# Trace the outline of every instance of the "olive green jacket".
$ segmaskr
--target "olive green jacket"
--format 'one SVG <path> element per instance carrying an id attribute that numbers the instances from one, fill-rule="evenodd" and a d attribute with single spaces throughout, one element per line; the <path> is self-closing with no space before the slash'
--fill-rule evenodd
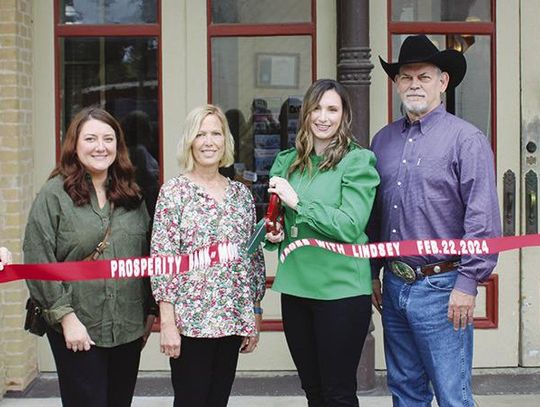
<path id="1" fill-rule="evenodd" d="M 125 279 L 121 280 L 101 279 L 82 281 L 53 281 L 27 280 L 31 296 L 44 308 L 43 316 L 49 325 L 61 333 L 60 320 L 67 314 L 73 311 L 86 327 L 90 336 L 98 346 L 111 347 L 130 342 L 142 336 L 144 332 L 144 325 L 151 296 L 148 282 L 140 279 Z M 91 203 L 77 208 L 63 187 L 63 178 L 58 176 L 47 181 L 33 203 L 26 228 L 23 247 L 25 263 L 43 263 L 73 261 L 81 260 L 91 253 L 103 238 L 110 220 L 110 207 L 108 202 L 103 208 L 99 208 L 95 192 L 92 187 Z M 146 256 L 148 252 L 148 241 L 149 217 L 145 206 L 143 202 L 137 209 L 130 210 L 120 207 L 114 208 L 109 245 L 99 259 L 107 259 Z"/>

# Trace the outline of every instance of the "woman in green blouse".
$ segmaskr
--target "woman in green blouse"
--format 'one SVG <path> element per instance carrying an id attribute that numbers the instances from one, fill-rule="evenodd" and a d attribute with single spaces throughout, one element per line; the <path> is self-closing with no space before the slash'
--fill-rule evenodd
<path id="1" fill-rule="evenodd" d="M 62 148 L 60 162 L 40 191 L 33 204 L 26 229 L 23 248 L 26 263 L 44 263 L 82 260 L 91 253 L 103 239 L 110 223 L 110 235 L 99 259 L 136 257 L 148 255 L 148 239 L 149 217 L 134 177 L 134 169 L 128 157 L 128 152 L 120 126 L 112 116 L 102 109 L 93 107 L 84 109 L 74 117 L 67 131 Z M 48 326 L 47 335 L 57 367 L 63 406 L 114 407 L 131 405 L 138 369 L 141 349 L 149 334 L 153 319 L 148 313 L 151 296 L 149 282 L 138 279 L 121 280 L 57 281 L 27 280 L 31 296 L 43 309 L 43 316 Z"/>
<path id="2" fill-rule="evenodd" d="M 351 103 L 345 88 L 336 81 L 325 79 L 314 82 L 305 95 L 300 114 L 300 125 L 295 148 L 284 151 L 277 156 L 270 173 L 269 192 L 278 194 L 284 205 L 284 228 L 276 234 L 267 234 L 268 249 L 278 246 L 280 253 L 290 243 L 298 239 L 311 238 L 334 242 L 366 244 L 367 238 L 365 232 L 379 179 L 374 167 L 375 159 L 373 153 L 355 144 L 351 129 Z M 282 293 L 281 299 L 283 323 L 286 339 L 310 407 L 359 406 L 356 394 L 356 372 L 371 316 L 371 274 L 368 260 L 343 256 L 317 247 L 303 247 L 291 252 L 283 263 L 279 263 L 273 289 Z"/>

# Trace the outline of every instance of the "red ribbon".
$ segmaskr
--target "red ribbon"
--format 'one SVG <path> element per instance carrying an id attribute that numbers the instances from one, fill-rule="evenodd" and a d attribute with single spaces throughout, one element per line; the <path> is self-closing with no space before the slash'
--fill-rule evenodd
<path id="1" fill-rule="evenodd" d="M 182 274 L 198 268 L 205 268 L 216 264 L 234 261 L 239 258 L 237 245 L 225 242 L 202 248 L 192 253 L 175 256 L 163 256 L 105 260 L 35 264 L 28 264 L 8 265 L 4 267 L 4 271 L 0 272 L 0 283 L 23 279 L 38 280 L 55 280 L 64 281 L 104 279 L 141 278 L 163 275 Z"/>
<path id="2" fill-rule="evenodd" d="M 504 251 L 534 246 L 540 246 L 540 234 L 513 236 L 483 239 L 437 239 L 401 241 L 364 244 L 350 244 L 330 242 L 316 239 L 300 239 L 291 243 L 281 252 L 280 259 L 282 263 L 292 251 L 304 246 L 317 247 L 348 256 L 362 258 L 400 257 L 404 256 L 435 255 L 463 256 L 470 255 L 488 255 Z"/>

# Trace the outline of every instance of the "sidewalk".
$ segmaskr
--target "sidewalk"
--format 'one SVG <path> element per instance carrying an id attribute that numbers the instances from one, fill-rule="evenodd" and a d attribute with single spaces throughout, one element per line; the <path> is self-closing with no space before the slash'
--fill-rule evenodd
<path id="1" fill-rule="evenodd" d="M 501 369 L 473 369 L 472 388 L 477 407 L 540 407 L 540 368 L 503 368 Z M 296 372 L 238 372 L 233 387 L 228 407 L 307 407 Z M 0 407 L 61 407 L 57 377 L 55 373 L 43 373 L 23 392 L 8 392 L 0 403 Z M 163 407 L 172 406 L 172 387 L 170 383 L 170 372 L 140 372 L 135 391 L 133 407 Z M 359 394 L 360 407 L 392 407 L 392 401 L 386 386 L 385 371 L 377 371 L 375 378 L 375 388 Z M 436 401 L 431 407 L 437 407 Z"/>
<path id="2" fill-rule="evenodd" d="M 299 396 L 281 397 L 257 396 L 235 396 L 230 398 L 229 407 L 304 407 L 307 405 L 304 398 Z M 474 396 L 478 407 L 536 407 L 540 406 L 540 395 L 492 395 L 488 396 Z M 0 402 L 0 407 L 60 407 L 61 405 L 59 398 L 52 398 L 30 399 L 26 398 L 24 399 L 5 399 Z M 131 407 L 161 407 L 172 406 L 172 397 L 136 397 Z M 391 398 L 387 396 L 380 397 L 359 397 L 361 407 L 392 407 Z M 434 402 L 433 407 L 438 406 Z"/>

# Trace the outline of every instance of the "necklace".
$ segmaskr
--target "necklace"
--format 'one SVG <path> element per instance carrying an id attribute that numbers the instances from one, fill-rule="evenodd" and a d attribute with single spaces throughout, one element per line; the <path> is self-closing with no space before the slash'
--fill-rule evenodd
<path id="1" fill-rule="evenodd" d="M 308 178 L 308 180 L 304 188 L 304 174 L 306 174 L 306 169 L 303 170 L 300 176 L 300 180 L 299 184 L 297 188 L 297 196 L 299 197 L 307 191 L 312 183 L 319 173 L 320 169 L 318 166 L 312 177 Z M 298 228 L 296 224 L 292 225 L 290 229 L 290 233 L 291 237 L 295 238 L 298 237 Z"/>

